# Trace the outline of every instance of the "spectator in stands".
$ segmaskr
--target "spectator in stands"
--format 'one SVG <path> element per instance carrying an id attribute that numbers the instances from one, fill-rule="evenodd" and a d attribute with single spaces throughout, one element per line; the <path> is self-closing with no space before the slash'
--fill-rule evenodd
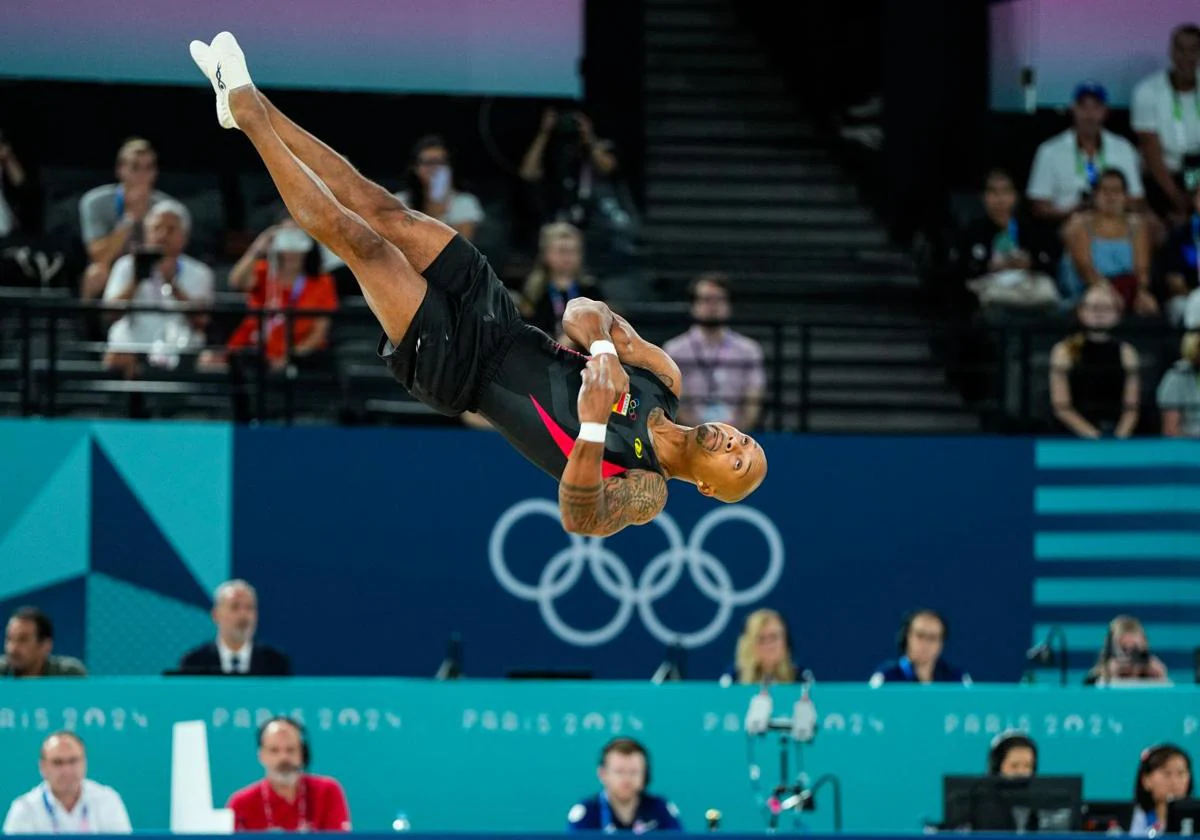
<path id="1" fill-rule="evenodd" d="M 86 667 L 76 658 L 52 654 L 54 639 L 54 628 L 51 619 L 36 607 L 22 607 L 12 614 L 6 626 L 4 656 L 0 658 L 0 677 L 36 677 L 87 676 Z"/>
<path id="2" fill-rule="evenodd" d="M 1113 339 L 1111 332 L 1121 320 L 1122 300 L 1113 287 L 1106 283 L 1097 283 L 1088 288 L 1078 306 L 1078 317 L 1082 330 L 1054 345 L 1050 357 L 1050 397 L 1054 414 L 1067 431 L 1079 437 L 1092 439 L 1110 436 L 1125 438 L 1132 434 L 1138 422 L 1140 403 L 1139 356 L 1131 345 Z"/>
<path id="3" fill-rule="evenodd" d="M 1165 373 L 1157 391 L 1157 400 L 1161 415 L 1163 437 L 1200 438 L 1200 332 L 1191 331 L 1185 334 L 1181 342 L 1179 361 Z"/>
<path id="4" fill-rule="evenodd" d="M 1113 680 L 1139 680 L 1164 681 L 1168 679 L 1167 669 L 1163 662 L 1151 653 L 1146 633 L 1140 621 L 1132 616 L 1119 615 L 1111 621 L 1096 663 L 1089 671 L 1085 681 L 1088 685 L 1098 684 L 1102 685 Z"/>
<path id="5" fill-rule="evenodd" d="M 636 252 L 635 239 L 637 227 L 636 210 L 627 188 L 621 179 L 621 170 L 612 142 L 598 137 L 589 117 L 581 111 L 562 113 L 548 107 L 543 114 L 540 127 L 522 161 L 519 176 L 530 186 L 537 226 L 556 221 L 567 221 L 584 232 L 589 258 L 604 270 L 616 270 Z"/>
<path id="6" fill-rule="evenodd" d="M 568 832 L 601 831 L 608 833 L 626 831 L 639 834 L 654 830 L 683 831 L 674 803 L 646 791 L 650 776 L 649 756 L 644 746 L 633 738 L 621 737 L 610 740 L 602 750 L 597 774 L 603 791 L 574 805 L 568 812 Z"/>
<path id="7" fill-rule="evenodd" d="M 897 636 L 897 645 L 900 655 L 898 659 L 883 663 L 871 677 L 869 683 L 873 689 L 890 682 L 926 683 L 939 682 L 950 682 L 968 685 L 972 682 L 970 676 L 947 661 L 942 655 L 947 635 L 947 624 L 937 611 L 930 609 L 919 609 L 907 615 Z"/>
<path id="8" fill-rule="evenodd" d="M 130 138 L 118 150 L 116 169 L 118 183 L 96 187 L 83 195 L 79 204 L 81 233 L 88 252 L 90 263 L 83 277 L 81 297 L 86 300 L 103 296 L 110 272 L 118 258 L 133 251 L 145 239 L 145 221 L 152 207 L 172 197 L 153 188 L 158 175 L 157 156 L 153 146 L 144 138 Z M 183 209 L 184 227 L 190 227 L 190 218 Z"/>
<path id="9" fill-rule="evenodd" d="M 313 240 L 292 222 L 264 230 L 229 273 L 229 284 L 232 289 L 245 292 L 251 309 L 335 310 L 339 304 L 332 276 L 320 272 L 320 254 Z M 312 366 L 319 361 L 328 347 L 331 320 L 329 316 L 293 319 L 289 349 L 287 345 L 286 316 L 279 314 L 266 318 L 265 350 L 270 367 L 276 370 L 282 369 L 289 361 L 302 367 Z M 249 314 L 226 342 L 228 351 L 239 351 L 258 347 L 260 343 L 260 325 L 264 322 L 257 315 Z"/>
<path id="10" fill-rule="evenodd" d="M 265 771 L 265 778 L 233 793 L 226 804 L 234 813 L 236 832 L 278 831 L 299 832 L 351 832 L 351 819 L 343 787 L 336 779 L 307 772 L 311 762 L 311 754 L 305 730 L 298 721 L 285 717 L 276 717 L 264 723 L 258 730 L 258 758 Z"/>
<path id="11" fill-rule="evenodd" d="M 1108 94 L 1103 86 L 1095 82 L 1083 82 L 1074 90 L 1073 127 L 1041 143 L 1036 152 L 1026 192 L 1036 218 L 1058 225 L 1074 213 L 1087 207 L 1100 175 L 1105 169 L 1118 169 L 1125 177 L 1132 206 L 1138 207 L 1144 196 L 1137 151 L 1129 141 L 1102 128 L 1108 113 Z"/>
<path id="12" fill-rule="evenodd" d="M 1200 326 L 1200 295 L 1195 294 L 1200 286 L 1198 271 L 1198 255 L 1200 251 L 1200 185 L 1192 195 L 1192 213 L 1186 221 L 1172 230 L 1163 251 L 1165 278 L 1165 301 L 1169 320 L 1175 327 L 1186 323 L 1189 329 Z"/>
<path id="13" fill-rule="evenodd" d="M 146 241 L 136 254 L 127 254 L 117 259 L 104 292 L 104 300 L 111 303 L 128 302 L 169 306 L 173 304 L 207 305 L 212 303 L 214 295 L 213 271 L 201 262 L 183 253 L 189 232 L 190 218 L 182 205 L 172 199 L 156 203 L 145 217 Z M 174 368 L 179 362 L 179 352 L 198 348 L 204 344 L 208 313 L 161 312 L 131 312 L 120 317 L 109 330 L 105 365 L 134 379 L 138 374 L 143 358 L 156 367 Z"/>
<path id="14" fill-rule="evenodd" d="M 1063 260 L 1061 280 L 1062 292 L 1067 304 L 1074 306 L 1085 289 L 1100 283 L 1111 284 L 1121 297 L 1123 307 L 1143 316 L 1158 314 L 1158 304 L 1150 289 L 1151 244 L 1149 234 L 1140 216 L 1129 212 L 1127 184 L 1123 173 L 1115 169 L 1107 169 L 1101 175 L 1096 186 L 1094 208 L 1078 213 L 1064 226 L 1063 235 L 1067 250 Z"/>
<path id="15" fill-rule="evenodd" d="M 66 730 L 52 733 L 41 744 L 39 769 L 43 782 L 12 802 L 3 826 L 3 834 L 41 835 L 46 834 L 130 834 L 132 829 L 127 810 L 119 793 L 112 788 L 87 778 L 87 755 L 81 736 Z"/>
<path id="16" fill-rule="evenodd" d="M 1139 83 L 1134 90 L 1131 107 L 1131 124 L 1138 137 L 1143 158 L 1150 177 L 1147 183 L 1147 196 L 1153 209 L 1172 225 L 1181 224 L 1189 213 L 1189 194 L 1200 185 L 1200 27 L 1190 23 L 1175 29 L 1171 37 L 1170 52 L 1171 66 L 1169 70 L 1156 72 Z"/>
<path id="17" fill-rule="evenodd" d="M 477 197 L 458 188 L 448 148 L 441 136 L 429 135 L 418 140 L 412 151 L 406 182 L 406 188 L 397 195 L 408 207 L 438 219 L 456 230 L 468 240 L 474 240 L 478 226 L 486 217 Z"/>
<path id="18" fill-rule="evenodd" d="M 1189 799 L 1193 796 L 1194 788 L 1192 765 L 1189 754 L 1179 746 L 1172 744 L 1159 744 L 1143 750 L 1140 756 L 1134 790 L 1134 807 L 1130 830 L 1130 836 L 1155 837 L 1166 833 L 1169 803 L 1179 799 Z"/>
<path id="19" fill-rule="evenodd" d="M 957 250 L 961 273 L 969 288 L 978 295 L 984 305 L 1039 307 L 1054 305 L 1059 299 L 1052 278 L 1050 250 L 1042 240 L 1039 227 L 1018 212 L 1019 195 L 1010 176 L 1004 170 L 994 169 L 987 174 L 983 199 L 985 214 L 968 225 L 961 235 Z"/>
<path id="20" fill-rule="evenodd" d="M 602 298 L 602 294 L 595 280 L 588 274 L 584 265 L 584 248 L 583 237 L 577 228 L 567 222 L 557 222 L 543 226 L 539 239 L 539 253 L 535 267 L 526 280 L 521 294 L 520 309 L 528 322 L 553 336 L 562 334 L 562 317 L 568 302 L 577 297 Z"/>
<path id="21" fill-rule="evenodd" d="M 679 422 L 690 425 L 712 422 L 728 423 L 742 429 L 752 429 L 757 425 L 761 412 L 765 383 L 762 346 L 756 341 L 727 327 L 731 314 L 729 279 L 723 274 L 709 273 L 696 278 L 691 287 L 691 314 L 695 326 L 665 343 L 664 350 L 678 363 L 683 379 L 683 396 L 679 411 Z"/>
<path id="22" fill-rule="evenodd" d="M 790 644 L 790 636 L 782 616 L 776 610 L 763 608 L 754 611 L 746 619 L 743 631 L 737 642 L 735 663 L 722 678 L 721 682 L 726 685 L 736 683 L 746 685 L 760 684 L 765 680 L 775 683 L 790 683 L 796 680 L 797 671 Z"/>
<path id="23" fill-rule="evenodd" d="M 1019 730 L 1011 730 L 1000 733 L 992 740 L 988 755 L 988 775 L 1009 778 L 1027 778 L 1035 775 L 1037 771 L 1038 750 L 1036 744 L 1028 734 Z"/>
<path id="24" fill-rule="evenodd" d="M 289 657 L 281 651 L 255 640 L 258 616 L 257 594 L 253 586 L 244 580 L 234 579 L 221 584 L 215 592 L 212 619 L 217 628 L 217 638 L 186 653 L 181 659 L 179 671 L 218 675 L 291 676 L 292 668 Z"/>

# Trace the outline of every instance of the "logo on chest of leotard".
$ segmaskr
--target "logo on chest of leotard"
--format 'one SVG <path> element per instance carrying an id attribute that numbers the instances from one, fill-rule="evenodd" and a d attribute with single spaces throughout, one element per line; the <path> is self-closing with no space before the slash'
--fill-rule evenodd
<path id="1" fill-rule="evenodd" d="M 635 438 L 634 443 L 634 451 L 636 458 L 641 459 L 643 454 L 643 444 L 640 438 Z"/>
<path id="2" fill-rule="evenodd" d="M 636 420 L 637 415 L 636 410 L 640 403 L 637 399 L 632 397 L 631 393 L 624 393 L 613 406 L 612 413 L 624 416 L 631 420 Z"/>

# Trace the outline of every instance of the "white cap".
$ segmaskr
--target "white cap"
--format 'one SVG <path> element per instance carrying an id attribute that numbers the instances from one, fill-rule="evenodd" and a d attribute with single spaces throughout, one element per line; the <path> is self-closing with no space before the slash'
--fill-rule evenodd
<path id="1" fill-rule="evenodd" d="M 313 240 L 302 229 L 287 227 L 280 230 L 273 236 L 270 251 L 274 253 L 292 252 L 297 253 L 307 253 L 313 246 Z"/>

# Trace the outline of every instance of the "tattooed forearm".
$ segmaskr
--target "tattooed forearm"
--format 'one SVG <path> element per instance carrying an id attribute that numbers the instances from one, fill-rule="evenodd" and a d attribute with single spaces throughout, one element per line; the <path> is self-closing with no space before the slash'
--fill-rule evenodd
<path id="1" fill-rule="evenodd" d="M 636 470 L 605 480 L 603 484 L 581 485 L 569 482 L 561 482 L 559 488 L 560 509 L 564 525 L 570 532 L 595 536 L 609 536 L 629 525 L 647 523 L 662 510 L 666 499 L 666 481 L 658 473 Z"/>

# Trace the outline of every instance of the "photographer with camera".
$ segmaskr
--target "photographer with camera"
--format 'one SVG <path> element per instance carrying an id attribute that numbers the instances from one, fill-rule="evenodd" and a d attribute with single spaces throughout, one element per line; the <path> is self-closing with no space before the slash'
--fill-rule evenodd
<path id="1" fill-rule="evenodd" d="M 553 108 L 546 108 L 540 127 L 522 161 L 519 177 L 530 186 L 537 227 L 553 222 L 568 222 L 585 233 L 588 253 L 597 268 L 622 267 L 621 259 L 635 256 L 637 221 L 632 198 L 620 178 L 620 166 L 611 142 L 597 137 L 590 119 L 581 111 L 560 113 Z"/>
<path id="2" fill-rule="evenodd" d="M 170 198 L 155 204 L 145 216 L 146 243 L 134 253 L 122 256 L 115 262 L 103 296 L 105 303 L 132 302 L 144 304 L 205 304 L 213 302 L 214 280 L 212 269 L 184 253 L 191 221 L 185 208 Z M 206 313 L 161 312 L 128 312 L 113 323 L 108 333 L 108 347 L 104 360 L 106 366 L 124 373 L 127 378 L 136 378 L 143 356 L 154 366 L 173 368 L 179 363 L 179 352 L 202 346 L 208 318 Z"/>
<path id="3" fill-rule="evenodd" d="M 1166 681 L 1168 677 L 1167 668 L 1160 659 L 1151 653 L 1144 627 L 1138 619 L 1127 615 L 1118 615 L 1111 623 L 1096 663 L 1089 672 L 1084 683 L 1088 685 L 1103 685 L 1126 680 Z"/>

